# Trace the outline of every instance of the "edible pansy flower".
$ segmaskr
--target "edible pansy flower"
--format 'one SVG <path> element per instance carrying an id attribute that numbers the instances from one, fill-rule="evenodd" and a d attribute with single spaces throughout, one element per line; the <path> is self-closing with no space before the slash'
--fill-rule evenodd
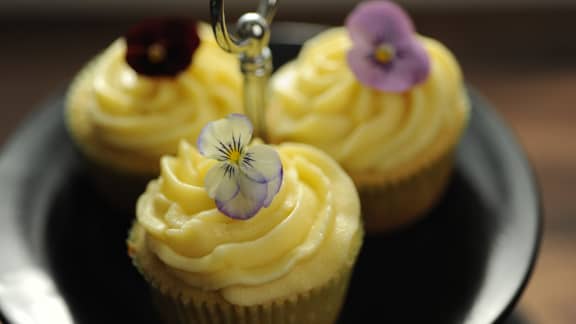
<path id="1" fill-rule="evenodd" d="M 193 55 L 200 43 L 200 41 L 197 30 L 197 23 L 194 21 L 171 19 L 154 19 L 144 21 L 139 24 L 132 27 L 125 36 L 127 47 L 125 58 L 128 65 L 138 73 L 144 75 L 154 77 L 174 77 L 184 70 L 190 65 Z"/>
<path id="2" fill-rule="evenodd" d="M 235 219 L 247 219 L 253 217 L 262 207 L 268 207 L 279 190 L 281 185 L 283 174 L 283 168 L 278 154 L 272 147 L 262 144 L 248 145 L 252 139 L 253 129 L 252 125 L 246 116 L 239 114 L 231 114 L 225 118 L 207 124 L 203 129 L 198 139 L 197 146 L 201 154 L 218 161 L 216 165 L 208 171 L 205 177 L 205 187 L 209 196 L 215 200 L 218 209 L 224 214 Z"/>
<path id="3" fill-rule="evenodd" d="M 351 14 L 347 17 L 346 24 L 352 43 L 352 47 L 348 53 L 347 59 L 350 68 L 360 83 L 380 91 L 397 92 L 402 92 L 427 79 L 430 69 L 429 58 L 424 47 L 417 39 L 411 20 L 399 6 L 387 1 L 372 1 L 359 4 Z"/>

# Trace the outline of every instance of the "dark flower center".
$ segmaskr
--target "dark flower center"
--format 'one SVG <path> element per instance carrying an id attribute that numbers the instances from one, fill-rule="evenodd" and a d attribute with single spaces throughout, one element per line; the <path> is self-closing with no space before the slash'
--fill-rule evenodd
<path id="1" fill-rule="evenodd" d="M 161 44 L 157 43 L 154 43 L 148 47 L 148 59 L 153 63 L 159 63 L 163 61 L 165 59 L 166 55 L 166 51 L 165 47 Z"/>
<path id="2" fill-rule="evenodd" d="M 380 63 L 385 64 L 390 62 L 394 59 L 396 55 L 396 51 L 394 47 L 388 43 L 381 43 L 374 49 L 373 56 L 376 61 Z"/>

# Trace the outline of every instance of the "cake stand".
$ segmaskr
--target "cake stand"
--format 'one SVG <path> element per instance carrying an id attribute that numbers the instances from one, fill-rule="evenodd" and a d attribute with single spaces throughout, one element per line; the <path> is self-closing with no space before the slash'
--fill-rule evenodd
<path id="1" fill-rule="evenodd" d="M 457 151 L 457 162 L 451 182 L 441 201 L 424 220 L 405 230 L 391 234 L 367 237 L 352 278 L 349 292 L 339 323 L 451 323 L 484 324 L 504 321 L 514 307 L 531 273 L 540 243 L 541 219 L 538 190 L 528 161 L 508 128 L 489 105 L 476 91 L 469 90 L 472 107 L 471 122 Z M 129 221 L 116 221 L 112 227 L 109 219 L 130 219 L 118 211 L 107 207 L 88 179 L 65 129 L 63 118 L 63 91 L 42 105 L 20 128 L 2 150 L 0 159 L 0 306 L 6 322 L 13 324 L 157 323 L 144 282 L 131 264 L 126 254 L 125 241 Z M 276 66 L 296 56 L 302 42 L 320 30 L 321 26 L 298 24 L 276 24 L 272 46 Z"/>

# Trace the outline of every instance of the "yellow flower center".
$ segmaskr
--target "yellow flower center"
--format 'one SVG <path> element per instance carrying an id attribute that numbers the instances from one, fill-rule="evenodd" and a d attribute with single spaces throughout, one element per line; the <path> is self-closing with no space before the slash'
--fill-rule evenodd
<path id="1" fill-rule="evenodd" d="M 395 56 L 395 48 L 390 45 L 386 43 L 382 43 L 384 44 L 381 44 L 375 49 L 374 54 L 374 58 L 380 63 L 389 63 Z"/>
<path id="2" fill-rule="evenodd" d="M 229 157 L 230 161 L 237 164 L 238 163 L 239 163 L 240 158 L 241 154 L 240 152 L 236 150 L 232 150 L 229 155 Z"/>
<path id="3" fill-rule="evenodd" d="M 162 45 L 158 43 L 155 43 L 148 47 L 148 56 L 149 60 L 153 63 L 158 63 L 164 60 L 166 55 L 166 51 L 163 45 Z"/>

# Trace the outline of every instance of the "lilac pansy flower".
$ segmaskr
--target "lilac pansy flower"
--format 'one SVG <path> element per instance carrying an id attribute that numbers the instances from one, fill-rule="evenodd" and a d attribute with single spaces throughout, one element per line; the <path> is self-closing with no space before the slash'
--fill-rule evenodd
<path id="1" fill-rule="evenodd" d="M 205 187 L 209 196 L 216 201 L 217 208 L 223 213 L 231 218 L 244 220 L 252 217 L 263 207 L 268 207 L 279 190 L 283 176 L 283 169 L 278 153 L 268 145 L 258 144 L 247 147 L 252 138 L 253 128 L 248 118 L 240 114 L 231 114 L 225 118 L 210 123 L 205 126 L 200 135 L 197 144 L 199 150 L 202 155 L 219 161 L 205 176 Z"/>
<path id="2" fill-rule="evenodd" d="M 352 47 L 347 56 L 349 66 L 359 82 L 367 86 L 381 91 L 396 92 L 402 92 L 427 79 L 430 69 L 430 61 L 425 49 L 416 37 L 411 20 L 401 8 L 389 1 L 370 1 L 359 4 L 351 14 L 347 17 L 346 24 L 352 43 Z"/>

